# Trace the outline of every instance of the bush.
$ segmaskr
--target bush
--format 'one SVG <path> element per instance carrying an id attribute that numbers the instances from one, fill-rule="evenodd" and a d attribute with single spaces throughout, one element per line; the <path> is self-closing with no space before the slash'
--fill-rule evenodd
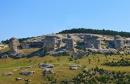
<path id="1" fill-rule="evenodd" d="M 73 82 L 71 83 L 78 84 L 111 84 L 109 83 L 114 84 L 129 84 L 130 83 L 129 79 L 130 81 L 129 77 L 130 79 L 130 74 L 128 73 L 114 72 L 107 71 L 103 69 L 99 69 L 97 66 L 96 68 L 88 70 L 89 71 L 84 71 L 84 70 L 71 80 L 69 80 Z"/>
<path id="2" fill-rule="evenodd" d="M 130 62 L 128 60 L 122 59 L 116 62 L 115 63 L 114 61 L 105 63 L 102 65 L 113 66 L 130 66 Z"/>

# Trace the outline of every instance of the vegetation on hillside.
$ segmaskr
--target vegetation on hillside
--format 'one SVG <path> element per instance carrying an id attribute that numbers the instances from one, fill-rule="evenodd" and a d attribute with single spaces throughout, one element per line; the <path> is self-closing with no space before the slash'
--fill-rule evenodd
<path id="1" fill-rule="evenodd" d="M 22 38 L 18 39 L 20 43 L 21 42 L 25 41 L 32 38 L 34 37 L 28 37 L 26 38 Z M 5 44 L 9 44 L 9 39 L 5 40 L 2 40 L 1 43 Z"/>
<path id="2" fill-rule="evenodd" d="M 40 57 L 36 56 L 29 58 L 14 59 L 10 58 L 4 59 L 0 59 L 0 84 L 24 84 L 25 81 L 23 80 L 16 81 L 15 79 L 20 77 L 21 78 L 27 79 L 31 79 L 31 82 L 28 84 L 52 84 L 50 83 L 57 84 L 67 84 L 67 82 L 72 80 L 77 81 L 77 77 L 79 77 L 79 74 L 84 73 L 83 70 L 88 70 L 93 72 L 93 69 L 95 69 L 95 67 L 99 67 L 99 71 L 102 67 L 104 72 L 101 74 L 96 68 L 96 72 L 98 72 L 100 76 L 93 80 L 96 80 L 102 84 L 105 84 L 103 83 L 107 81 L 103 78 L 105 77 L 109 80 L 111 81 L 108 82 L 113 82 L 109 84 L 117 83 L 119 80 L 120 78 L 122 84 L 129 84 L 129 76 L 130 68 L 129 66 L 123 67 L 125 66 L 115 67 L 101 65 L 107 62 L 116 61 L 118 61 L 124 58 L 129 60 L 130 59 L 130 55 L 125 56 L 121 57 L 120 55 L 104 56 L 103 54 L 94 54 L 96 55 L 92 55 L 76 60 L 70 60 L 70 57 L 68 56 L 61 56 L 57 57 L 51 56 Z M 44 63 L 53 64 L 54 66 L 54 74 L 47 76 L 42 75 L 42 69 L 40 69 L 38 65 L 40 63 Z M 23 70 L 34 71 L 35 71 L 34 75 L 32 76 L 24 76 L 19 74 L 21 71 L 25 71 Z M 70 70 L 69 67 L 70 64 L 74 64 L 81 65 L 81 67 L 77 70 Z M 37 49 L 25 49 L 20 52 L 24 52 L 25 54 L 29 54 L 33 52 L 39 50 Z M 13 74 L 9 76 L 3 74 L 10 73 L 8 72 L 12 72 Z M 116 77 L 116 80 L 111 80 L 110 79 L 110 77 Z M 33 68 L 24 69 L 24 67 L 27 67 L 30 66 Z M 84 77 L 88 77 L 91 76 L 91 72 L 90 75 Z M 94 75 L 90 78 L 93 78 L 93 76 L 97 76 L 98 75 Z M 127 76 L 124 75 L 125 72 Z M 107 78 L 106 75 L 105 75 L 107 72 Z M 93 84 L 95 83 L 91 83 L 89 84 Z M 123 75 L 124 78 L 122 78 Z M 83 78 L 79 79 L 82 80 L 82 79 Z M 118 72 L 120 71 L 121 73 Z M 94 79 L 90 80 L 91 81 Z M 81 83 L 76 83 L 79 84 Z M 108 73 L 110 73 L 109 75 Z M 119 82 L 118 84 L 120 84 Z M 121 78 L 120 76 L 121 75 Z"/>
<path id="3" fill-rule="evenodd" d="M 111 36 L 119 35 L 125 37 L 130 37 L 130 32 L 126 32 L 120 31 L 122 32 L 110 30 L 101 29 L 103 30 L 94 29 L 90 29 L 80 28 L 72 28 L 74 29 L 64 30 L 58 33 L 61 34 L 66 34 L 79 33 L 86 33 L 95 34 L 108 35 L 113 35 Z"/>
<path id="4" fill-rule="evenodd" d="M 119 60 L 115 62 L 114 61 L 110 62 L 104 63 L 104 65 L 111 66 L 130 66 L 130 61 L 124 59 L 120 59 L 122 60 Z"/>
<path id="5" fill-rule="evenodd" d="M 129 75 L 126 73 L 116 72 L 112 72 L 104 70 L 104 69 L 95 68 L 87 71 L 83 71 L 75 77 L 74 76 L 73 82 L 76 84 L 129 84 L 130 82 L 130 75 Z"/>

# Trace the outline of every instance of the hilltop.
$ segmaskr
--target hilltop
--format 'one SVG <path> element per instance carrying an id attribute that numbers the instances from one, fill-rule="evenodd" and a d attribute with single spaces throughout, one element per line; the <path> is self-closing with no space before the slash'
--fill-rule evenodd
<path id="1" fill-rule="evenodd" d="M 82 33 L 83 35 L 83 33 L 92 34 L 105 35 L 113 36 L 118 35 L 122 36 L 123 37 L 130 37 L 130 32 L 118 31 L 109 30 L 101 29 L 103 30 L 94 29 L 80 28 L 71 28 L 73 29 L 63 30 L 55 34 L 62 34 L 60 35 L 65 34 L 78 34 Z M 19 39 L 20 42 L 27 41 L 35 41 L 33 40 L 37 41 L 41 41 L 45 36 L 46 35 L 42 35 L 40 36 L 34 36 L 30 37 L 20 38 Z M 4 41 L 2 41 L 2 43 L 7 44 L 9 43 L 9 40 L 8 39 Z"/>
<path id="2" fill-rule="evenodd" d="M 74 28 L 72 29 L 64 30 L 58 33 L 61 34 L 68 34 L 79 33 L 83 33 L 94 34 L 107 35 L 113 35 L 111 36 L 119 35 L 123 37 L 130 37 L 130 32 L 117 31 L 109 30 L 101 29 L 103 30 L 93 29 L 79 28 Z"/>

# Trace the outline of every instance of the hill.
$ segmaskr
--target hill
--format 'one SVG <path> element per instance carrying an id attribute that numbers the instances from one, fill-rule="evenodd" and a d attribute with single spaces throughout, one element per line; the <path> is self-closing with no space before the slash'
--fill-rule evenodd
<path id="1" fill-rule="evenodd" d="M 95 34 L 108 35 L 113 35 L 111 36 L 119 35 L 123 37 L 130 37 L 130 32 L 126 32 L 120 31 L 121 32 L 117 31 L 109 30 L 101 29 L 103 30 L 93 29 L 79 28 L 72 28 L 74 29 L 64 30 L 58 33 L 59 34 L 66 34 L 79 33 L 86 33 Z"/>
<path id="2" fill-rule="evenodd" d="M 62 34 L 60 35 L 64 34 L 68 34 L 81 33 L 95 34 L 106 35 L 111 35 L 112 36 L 119 35 L 123 37 L 130 37 L 130 32 L 117 31 L 109 30 L 101 29 L 103 30 L 93 29 L 79 28 L 74 28 L 72 29 L 64 30 L 57 33 L 55 34 Z M 32 42 L 30 41 L 41 41 L 45 36 L 46 35 L 43 35 L 39 36 L 35 36 L 31 37 L 19 38 L 20 43 L 21 42 L 26 41 Z M 10 43 L 9 42 L 8 38 L 7 40 L 0 41 L 2 42 L 0 43 L 6 44 Z"/>

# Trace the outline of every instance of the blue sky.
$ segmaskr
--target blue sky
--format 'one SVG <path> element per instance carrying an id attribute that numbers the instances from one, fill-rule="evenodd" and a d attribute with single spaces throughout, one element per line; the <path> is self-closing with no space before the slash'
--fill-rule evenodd
<path id="1" fill-rule="evenodd" d="M 40 35 L 57 32 L 64 29 L 84 27 L 87 28 L 104 29 L 108 29 L 120 31 L 125 31 L 130 32 L 130 0 L 0 0 L 0 40 L 4 40 L 14 36 L 18 38 L 25 37 L 35 36 Z"/>

